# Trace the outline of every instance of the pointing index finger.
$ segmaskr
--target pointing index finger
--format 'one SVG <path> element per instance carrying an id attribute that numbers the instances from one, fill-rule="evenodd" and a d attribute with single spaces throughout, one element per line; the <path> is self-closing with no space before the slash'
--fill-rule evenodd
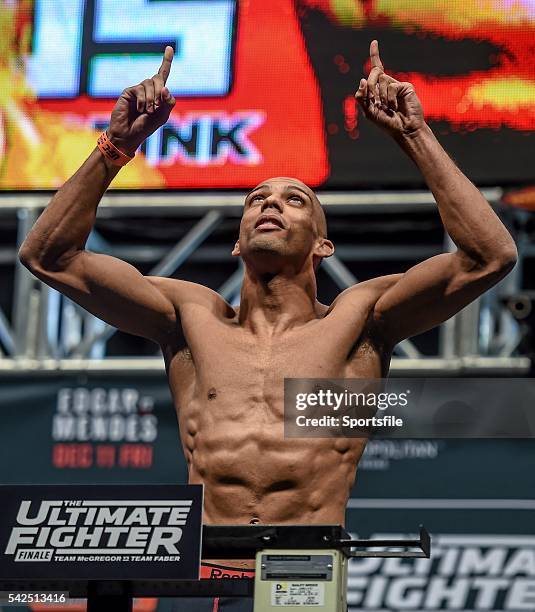
<path id="1" fill-rule="evenodd" d="M 173 48 L 170 46 L 166 46 L 162 63 L 158 71 L 158 75 L 162 77 L 164 84 L 165 84 L 169 75 L 174 54 Z"/>
<path id="2" fill-rule="evenodd" d="M 376 67 L 382 70 L 384 69 L 379 54 L 379 46 L 377 40 L 372 40 L 370 47 L 370 56 L 372 69 Z"/>

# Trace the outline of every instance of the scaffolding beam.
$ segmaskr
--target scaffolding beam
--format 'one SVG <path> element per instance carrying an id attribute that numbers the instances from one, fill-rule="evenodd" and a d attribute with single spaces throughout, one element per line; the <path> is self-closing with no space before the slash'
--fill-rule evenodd
<path id="1" fill-rule="evenodd" d="M 136 371 L 135 364 L 158 372 L 162 371 L 162 362 L 143 355 L 133 359 L 119 359 L 107 355 L 107 342 L 116 329 L 94 317 L 31 275 L 16 258 L 16 251 L 52 194 L 22 194 L 0 194 L 0 218 L 16 211 L 17 225 L 16 250 L 5 246 L 0 254 L 7 261 L 13 258 L 15 277 L 11 323 L 0 310 L 0 372 L 18 372 L 33 368 L 37 371 L 115 371 L 124 367 L 125 372 Z M 447 375 L 474 373 L 517 375 L 529 371 L 530 361 L 527 356 L 516 355 L 520 339 L 519 326 L 506 306 L 506 297 L 522 291 L 522 266 L 524 256 L 535 251 L 525 235 L 517 237 L 520 261 L 516 269 L 501 283 L 446 322 L 440 328 L 437 354 L 424 356 L 413 341 L 405 340 L 397 345 L 391 367 L 392 373 Z M 152 264 L 149 275 L 170 276 L 188 260 L 213 265 L 230 259 L 230 249 L 220 244 L 204 244 L 206 240 L 223 221 L 238 218 L 242 212 L 244 193 L 177 193 L 173 192 L 119 193 L 111 191 L 105 194 L 98 211 L 99 219 L 162 216 L 197 220 L 189 232 L 169 248 L 144 244 L 133 246 L 118 244 L 94 231 L 89 238 L 88 247 L 129 261 Z M 404 243 L 394 244 L 353 244 L 346 241 L 337 246 L 337 255 L 323 261 L 322 269 L 341 291 L 359 282 L 347 264 L 356 261 L 381 261 L 392 259 L 419 261 L 455 247 L 446 235 L 444 245 Z M 358 215 L 364 213 L 421 213 L 437 210 L 432 193 L 424 191 L 322 193 L 318 194 L 329 215 Z M 233 305 L 238 305 L 244 267 L 240 260 L 238 267 L 220 286 L 219 293 Z M 481 191 L 498 210 L 502 189 L 494 188 Z"/>

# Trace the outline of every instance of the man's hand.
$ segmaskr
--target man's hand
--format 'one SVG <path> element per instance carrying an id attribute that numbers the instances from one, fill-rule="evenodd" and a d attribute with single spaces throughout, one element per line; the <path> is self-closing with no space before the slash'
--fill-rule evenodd
<path id="1" fill-rule="evenodd" d="M 370 45 L 371 69 L 367 79 L 361 79 L 360 84 L 355 96 L 366 117 L 394 136 L 400 136 L 409 135 L 417 131 L 425 125 L 422 107 L 411 83 L 407 82 L 400 82 L 385 74 L 379 54 L 378 42 L 374 39 Z"/>
<path id="2" fill-rule="evenodd" d="M 172 47 L 167 46 L 165 50 L 163 60 L 158 72 L 151 79 L 146 79 L 139 84 L 125 89 L 119 98 L 111 115 L 110 125 L 108 129 L 108 135 L 113 144 L 132 157 L 143 141 L 167 121 L 176 101 L 165 85 L 169 75 L 174 54 Z"/>

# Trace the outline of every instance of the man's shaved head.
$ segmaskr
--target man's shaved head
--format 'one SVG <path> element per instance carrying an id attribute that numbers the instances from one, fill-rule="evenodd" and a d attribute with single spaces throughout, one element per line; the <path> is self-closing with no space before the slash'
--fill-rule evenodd
<path id="1" fill-rule="evenodd" d="M 334 245 L 327 239 L 327 226 L 324 212 L 317 196 L 311 188 L 301 181 L 292 177 L 273 177 L 264 181 L 251 190 L 245 198 L 244 208 L 240 225 L 240 233 L 233 252 L 234 256 L 241 256 L 247 265 L 251 265 L 265 273 L 277 273 L 281 270 L 299 269 L 312 264 L 314 271 L 324 257 L 329 257 L 334 251 Z"/>

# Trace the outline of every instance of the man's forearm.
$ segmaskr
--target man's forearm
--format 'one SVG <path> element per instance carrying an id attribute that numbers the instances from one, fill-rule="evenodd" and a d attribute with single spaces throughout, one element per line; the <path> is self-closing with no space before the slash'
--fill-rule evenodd
<path id="1" fill-rule="evenodd" d="M 429 188 L 435 197 L 444 226 L 457 247 L 477 265 L 487 265 L 492 262 L 514 260 L 516 256 L 516 247 L 509 233 L 482 194 L 457 167 L 444 150 L 427 125 L 415 134 L 398 138 L 399 144 L 415 163 L 421 172 Z"/>
<path id="2" fill-rule="evenodd" d="M 83 249 L 95 220 L 97 207 L 104 193 L 121 167 L 112 165 L 96 148 L 74 175 L 59 189 L 38 219 L 26 238 L 19 252 L 21 259 L 26 263 L 38 262 L 42 267 L 53 266 L 66 253 Z"/>

